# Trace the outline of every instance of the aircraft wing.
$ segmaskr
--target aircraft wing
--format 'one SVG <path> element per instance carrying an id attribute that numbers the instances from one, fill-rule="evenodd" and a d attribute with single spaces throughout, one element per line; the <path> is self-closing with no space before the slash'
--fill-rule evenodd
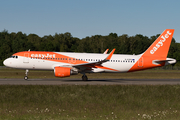
<path id="1" fill-rule="evenodd" d="M 86 63 L 73 65 L 71 66 L 82 70 L 94 68 L 97 68 L 97 66 L 101 66 L 102 68 L 101 64 L 106 62 L 110 60 L 115 50 L 114 48 L 111 52 L 104 60 L 95 62 Z"/>

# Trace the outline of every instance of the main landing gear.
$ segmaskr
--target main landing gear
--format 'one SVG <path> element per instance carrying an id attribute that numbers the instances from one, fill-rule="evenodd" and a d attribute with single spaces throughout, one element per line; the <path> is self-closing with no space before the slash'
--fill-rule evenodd
<path id="1" fill-rule="evenodd" d="M 24 80 L 28 80 L 28 74 L 29 70 L 27 68 L 25 73 L 26 77 L 25 75 Z"/>
<path id="2" fill-rule="evenodd" d="M 88 77 L 84 74 L 83 73 L 82 80 L 84 81 L 88 81 Z"/>

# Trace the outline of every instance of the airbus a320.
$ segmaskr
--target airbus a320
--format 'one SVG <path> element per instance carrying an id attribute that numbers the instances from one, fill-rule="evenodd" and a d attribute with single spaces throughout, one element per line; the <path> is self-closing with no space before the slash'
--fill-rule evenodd
<path id="1" fill-rule="evenodd" d="M 108 54 L 107 55 L 108 48 L 103 54 L 91 53 L 84 53 L 62 52 L 56 52 L 34 51 L 28 51 L 18 52 L 14 54 L 9 58 L 8 58 L 3 62 L 5 66 L 13 68 L 24 69 L 26 70 L 24 79 L 27 80 L 28 78 L 28 71 L 31 70 L 53 70 L 56 77 L 62 77 L 60 78 L 67 77 L 80 73 L 84 75 L 82 75 L 82 80 L 86 81 L 89 79 L 88 78 L 85 73 L 93 73 L 106 72 L 104 73 L 113 72 L 130 72 L 148 69 L 167 65 L 176 63 L 176 60 L 172 58 L 167 58 L 167 56 L 173 35 L 174 31 L 174 29 L 166 29 L 152 44 L 144 53 L 137 55 L 114 54 L 115 49 L 114 49 Z"/>

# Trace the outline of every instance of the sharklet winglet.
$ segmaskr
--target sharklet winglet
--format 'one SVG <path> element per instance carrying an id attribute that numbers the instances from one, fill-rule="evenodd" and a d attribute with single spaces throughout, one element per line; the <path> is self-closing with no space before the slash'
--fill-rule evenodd
<path id="1" fill-rule="evenodd" d="M 105 59 L 106 60 L 110 60 L 112 56 L 115 51 L 115 47 L 111 52 Z"/>

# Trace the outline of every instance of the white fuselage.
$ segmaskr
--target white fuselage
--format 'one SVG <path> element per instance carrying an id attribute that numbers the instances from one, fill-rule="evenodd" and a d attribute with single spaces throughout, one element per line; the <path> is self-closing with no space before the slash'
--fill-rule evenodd
<path id="1" fill-rule="evenodd" d="M 70 57 L 75 59 L 63 58 L 61 58 L 53 57 L 49 59 L 48 59 L 41 57 L 31 57 L 18 56 L 13 58 L 9 58 L 4 61 L 4 64 L 9 67 L 17 68 L 22 69 L 29 69 L 48 70 L 54 70 L 54 67 L 57 66 L 70 66 L 78 64 L 79 61 L 83 61 L 89 63 L 100 61 L 107 57 L 107 54 L 103 54 L 87 53 L 78 53 L 60 52 L 56 52 L 54 53 L 59 54 Z M 93 70 L 88 72 L 126 72 L 138 61 L 141 56 L 142 55 L 123 55 L 113 54 L 110 60 L 102 64 L 105 68 L 107 67 L 107 69 L 100 68 L 93 68 Z M 142 65 L 144 64 L 142 63 L 141 63 Z M 61 61 L 58 61 L 59 60 Z M 108 69 L 109 68 L 111 69 Z M 114 70 L 111 70 L 112 69 Z"/>

